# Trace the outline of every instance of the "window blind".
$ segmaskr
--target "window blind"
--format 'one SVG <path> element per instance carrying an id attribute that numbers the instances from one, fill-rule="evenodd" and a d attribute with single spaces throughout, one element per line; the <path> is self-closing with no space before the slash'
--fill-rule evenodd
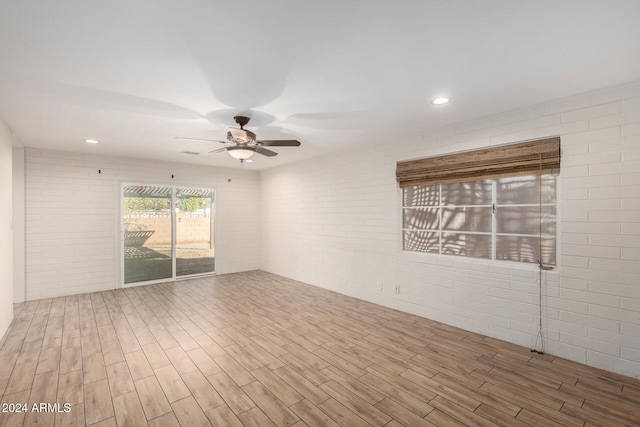
<path id="1" fill-rule="evenodd" d="M 422 186 L 440 183 L 462 182 L 488 179 L 494 179 L 507 176 L 517 176 L 560 173 L 560 137 L 554 137 L 545 139 L 491 147 L 482 149 L 419 159 L 397 162 L 396 177 L 400 187 Z"/>

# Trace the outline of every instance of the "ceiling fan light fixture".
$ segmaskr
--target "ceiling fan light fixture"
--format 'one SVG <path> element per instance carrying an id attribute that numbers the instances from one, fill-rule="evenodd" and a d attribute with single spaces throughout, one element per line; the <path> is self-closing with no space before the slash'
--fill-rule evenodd
<path id="1" fill-rule="evenodd" d="M 242 147 L 227 147 L 227 151 L 229 155 L 238 160 L 243 161 L 248 159 L 254 155 L 256 149 L 249 147 Z"/>

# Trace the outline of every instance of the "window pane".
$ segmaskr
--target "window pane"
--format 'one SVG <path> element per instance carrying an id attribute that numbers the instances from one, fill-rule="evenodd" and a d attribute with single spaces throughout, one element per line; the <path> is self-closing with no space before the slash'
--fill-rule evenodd
<path id="1" fill-rule="evenodd" d="M 439 240 L 437 232 L 409 231 L 403 231 L 403 249 L 407 251 L 411 251 L 435 253 L 439 253 Z"/>
<path id="2" fill-rule="evenodd" d="M 403 189 L 403 206 L 409 207 L 414 206 L 437 206 L 439 203 L 439 185 L 434 185 L 430 186 L 421 186 L 407 187 Z"/>
<path id="3" fill-rule="evenodd" d="M 528 234 L 539 235 L 540 231 L 540 206 L 512 206 L 510 207 L 498 207 L 496 211 L 497 233 Z M 556 235 L 556 206 L 542 206 L 542 234 Z"/>
<path id="4" fill-rule="evenodd" d="M 442 240 L 442 253 L 445 254 L 491 259 L 491 235 L 477 234 L 447 233 L 443 233 Z"/>
<path id="5" fill-rule="evenodd" d="M 464 231 L 491 232 L 492 214 L 492 207 L 462 207 L 460 208 L 443 208 L 442 217 L 442 230 Z"/>
<path id="6" fill-rule="evenodd" d="M 539 238 L 532 236 L 528 237 L 514 236 L 508 236 L 498 235 L 496 238 L 496 259 L 523 262 L 536 263 L 540 257 Z M 555 265 L 556 253 L 556 242 L 553 237 L 548 239 L 543 239 L 542 256 L 542 263 L 549 265 Z"/>
<path id="7" fill-rule="evenodd" d="M 458 183 L 442 184 L 442 205 L 492 205 L 492 182 L 487 180 L 482 181 L 477 181 Z"/>
<path id="8" fill-rule="evenodd" d="M 556 249 L 557 217 L 556 195 L 557 175 L 529 176 L 446 184 L 423 187 L 403 188 L 403 207 L 404 249 L 423 252 L 439 253 L 487 259 L 492 259 L 494 244 L 497 252 L 495 259 L 534 263 L 541 257 L 544 264 L 555 265 Z M 540 231 L 543 237 L 542 255 L 540 251 Z M 542 193 L 542 224 L 540 207 Z M 496 203 L 495 214 L 493 208 L 494 199 Z M 494 214 L 496 222 L 495 229 L 493 224 Z M 497 192 L 493 196 L 494 186 Z M 436 230 L 442 231 L 439 236 Z"/>
<path id="9" fill-rule="evenodd" d="M 405 208 L 403 211 L 403 228 L 416 229 L 439 230 L 438 215 L 438 208 Z"/>
<path id="10" fill-rule="evenodd" d="M 497 179 L 496 201 L 498 205 L 513 204 L 540 204 L 540 176 L 524 176 L 522 177 L 514 177 Z M 542 175 L 542 204 L 556 204 L 556 175 Z"/>

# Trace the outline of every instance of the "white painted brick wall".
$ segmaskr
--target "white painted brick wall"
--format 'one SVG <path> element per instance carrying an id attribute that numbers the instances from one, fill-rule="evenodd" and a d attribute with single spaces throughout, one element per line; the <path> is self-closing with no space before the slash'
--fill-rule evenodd
<path id="1" fill-rule="evenodd" d="M 26 223 L 26 300 L 112 289 L 120 285 L 120 246 L 119 235 L 120 223 L 119 198 L 121 182 L 164 184 L 211 187 L 216 190 L 215 244 L 217 274 L 259 269 L 259 221 L 254 220 L 260 211 L 260 198 L 258 174 L 252 171 L 166 163 L 103 156 L 28 149 L 26 153 Z"/>
<path id="2" fill-rule="evenodd" d="M 13 222 L 12 221 L 12 167 L 13 157 L 11 132 L 0 118 L 0 206 L 3 206 L 0 210 L 0 341 L 11 323 L 13 319 L 13 261 L 12 252 L 13 248 L 12 233 Z"/>
<path id="3" fill-rule="evenodd" d="M 534 266 L 401 252 L 401 192 L 395 182 L 396 161 L 556 135 L 562 138 L 559 265 L 555 272 L 544 272 L 542 301 L 546 352 L 608 370 L 640 378 L 640 191 L 640 81 L 443 128 L 423 135 L 375 143 L 360 148 L 261 172 L 262 210 L 261 269 L 529 347 L 536 341 L 539 308 L 538 273 Z M 400 285 L 400 294 L 394 294 L 394 285 Z"/>

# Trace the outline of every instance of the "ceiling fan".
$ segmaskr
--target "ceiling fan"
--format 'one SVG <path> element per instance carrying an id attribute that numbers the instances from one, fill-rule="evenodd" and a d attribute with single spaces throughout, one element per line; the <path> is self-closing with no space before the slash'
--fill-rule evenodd
<path id="1" fill-rule="evenodd" d="M 235 116 L 234 120 L 241 128 L 236 128 L 230 127 L 225 141 L 194 138 L 178 137 L 175 139 L 219 142 L 228 145 L 222 148 L 211 151 L 210 153 L 216 153 L 226 151 L 234 158 L 240 160 L 241 164 L 256 153 L 270 157 L 276 156 L 278 153 L 265 148 L 265 146 L 301 146 L 300 142 L 296 140 L 257 140 L 256 134 L 243 128 L 251 119 L 245 116 Z"/>

